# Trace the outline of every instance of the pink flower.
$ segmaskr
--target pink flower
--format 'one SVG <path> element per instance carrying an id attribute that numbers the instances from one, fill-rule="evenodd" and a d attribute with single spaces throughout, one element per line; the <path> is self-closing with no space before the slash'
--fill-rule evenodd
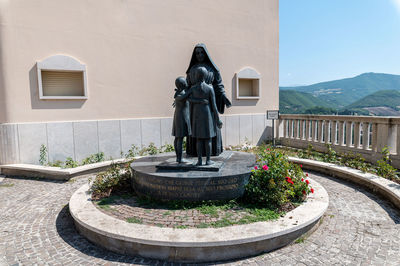
<path id="1" fill-rule="evenodd" d="M 257 170 L 258 170 L 258 166 L 254 166 L 254 169 Z"/>
<path id="2" fill-rule="evenodd" d="M 268 151 L 271 149 L 267 148 Z"/>
<path id="3" fill-rule="evenodd" d="M 263 165 L 262 169 L 266 171 L 270 168 L 266 165 Z"/>
<path id="4" fill-rule="evenodd" d="M 301 163 L 300 165 L 301 169 L 303 166 Z"/>

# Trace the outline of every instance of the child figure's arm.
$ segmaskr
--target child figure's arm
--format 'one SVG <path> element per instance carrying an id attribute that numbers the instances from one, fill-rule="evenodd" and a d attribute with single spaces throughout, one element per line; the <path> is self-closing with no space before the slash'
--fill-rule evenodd
<path id="1" fill-rule="evenodd" d="M 175 94 L 174 98 L 177 100 L 185 100 L 191 95 L 192 91 L 191 87 L 190 89 L 183 90 L 178 92 L 178 90 Z"/>
<path id="2" fill-rule="evenodd" d="M 216 104 L 215 95 L 214 91 L 211 87 L 210 92 L 210 98 L 211 108 L 214 113 L 216 123 L 219 128 L 222 128 L 223 123 L 222 122 L 219 117 L 219 115 Z"/>

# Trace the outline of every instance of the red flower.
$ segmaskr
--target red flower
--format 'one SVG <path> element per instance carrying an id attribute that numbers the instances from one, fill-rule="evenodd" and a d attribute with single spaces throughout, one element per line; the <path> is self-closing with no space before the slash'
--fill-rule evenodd
<path id="1" fill-rule="evenodd" d="M 301 163 L 300 165 L 301 169 L 303 166 Z"/>
<path id="2" fill-rule="evenodd" d="M 303 195 L 306 195 L 306 191 L 304 190 L 302 191 Z"/>
<path id="3" fill-rule="evenodd" d="M 264 171 L 265 169 L 266 171 L 270 168 L 266 165 L 263 165 L 262 169 L 263 168 Z"/>
<path id="4" fill-rule="evenodd" d="M 309 180 L 306 180 L 306 184 L 309 185 L 310 181 L 309 183 Z"/>
<path id="5" fill-rule="evenodd" d="M 268 151 L 271 149 L 267 148 Z"/>
<path id="6" fill-rule="evenodd" d="M 291 184 L 295 184 L 294 183 L 290 177 L 286 177 L 286 181 Z"/>
<path id="7" fill-rule="evenodd" d="M 306 173 L 307 178 L 308 177 L 308 173 Z"/>
<path id="8" fill-rule="evenodd" d="M 302 178 L 301 181 L 304 182 L 304 178 Z"/>
<path id="9" fill-rule="evenodd" d="M 314 189 L 312 187 L 310 191 L 312 192 L 310 193 L 314 193 Z"/>
<path id="10" fill-rule="evenodd" d="M 258 167 L 256 166 L 253 167 L 255 168 L 253 169 L 258 170 Z"/>

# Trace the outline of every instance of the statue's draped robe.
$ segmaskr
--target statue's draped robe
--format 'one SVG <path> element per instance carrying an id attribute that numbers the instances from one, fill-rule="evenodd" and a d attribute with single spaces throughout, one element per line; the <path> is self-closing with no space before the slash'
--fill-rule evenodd
<path id="1" fill-rule="evenodd" d="M 218 69 L 211 59 L 206 48 L 204 44 L 197 44 L 195 49 L 199 47 L 203 48 L 205 52 L 206 58 L 203 63 L 198 63 L 195 57 L 194 50 L 192 57 L 189 67 L 187 71 L 187 81 L 189 88 L 194 85 L 196 68 L 203 67 L 207 69 L 207 75 L 205 79 L 205 82 L 213 87 L 214 91 L 217 108 L 219 113 L 223 114 L 226 102 L 227 101 L 225 93 L 224 87 L 220 73 Z M 216 136 L 212 138 L 212 156 L 217 156 L 222 153 L 223 149 L 221 130 L 220 128 L 216 127 Z M 188 136 L 187 140 L 186 151 L 187 155 L 192 156 L 197 156 L 196 147 L 196 139 Z M 193 113 L 191 109 L 191 122 L 193 122 L 192 115 Z M 203 149 L 204 153 L 203 155 L 205 156 L 205 149 Z M 218 121 L 214 121 L 215 123 Z"/>

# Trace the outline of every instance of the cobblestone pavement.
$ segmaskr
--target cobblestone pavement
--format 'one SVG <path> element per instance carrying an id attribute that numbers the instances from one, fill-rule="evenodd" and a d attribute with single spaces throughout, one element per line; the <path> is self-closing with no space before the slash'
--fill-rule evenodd
<path id="1" fill-rule="evenodd" d="M 239 224 L 241 221 L 250 219 L 248 217 L 256 218 L 256 216 L 244 208 L 237 205 L 233 206 L 225 206 L 226 209 L 222 208 L 209 210 L 211 208 L 200 210 L 194 208 L 181 209 L 177 210 L 165 204 L 154 205 L 157 203 L 151 202 L 142 202 L 137 200 L 137 198 L 129 195 L 114 195 L 102 201 L 97 201 L 95 205 L 98 209 L 106 214 L 115 218 L 133 223 L 137 223 L 161 227 L 178 228 L 196 228 L 217 227 L 225 224 L 224 220 L 233 223 Z"/>
<path id="2" fill-rule="evenodd" d="M 75 190 L 87 181 L 87 177 L 80 177 L 74 181 L 62 182 L 12 178 L 5 178 L 0 187 L 0 265 L 99 265 L 154 264 L 163 265 L 164 262 L 119 255 L 97 247 L 87 241 L 76 232 L 67 208 L 67 204 L 70 197 Z M 317 174 L 311 172 L 310 177 L 318 181 L 327 189 L 330 197 L 330 204 L 321 224 L 315 232 L 301 243 L 291 245 L 273 252 L 259 256 L 225 263 L 231 265 L 330 265 L 334 264 L 363 265 L 400 265 L 400 213 L 387 202 L 364 190 L 350 184 Z"/>

